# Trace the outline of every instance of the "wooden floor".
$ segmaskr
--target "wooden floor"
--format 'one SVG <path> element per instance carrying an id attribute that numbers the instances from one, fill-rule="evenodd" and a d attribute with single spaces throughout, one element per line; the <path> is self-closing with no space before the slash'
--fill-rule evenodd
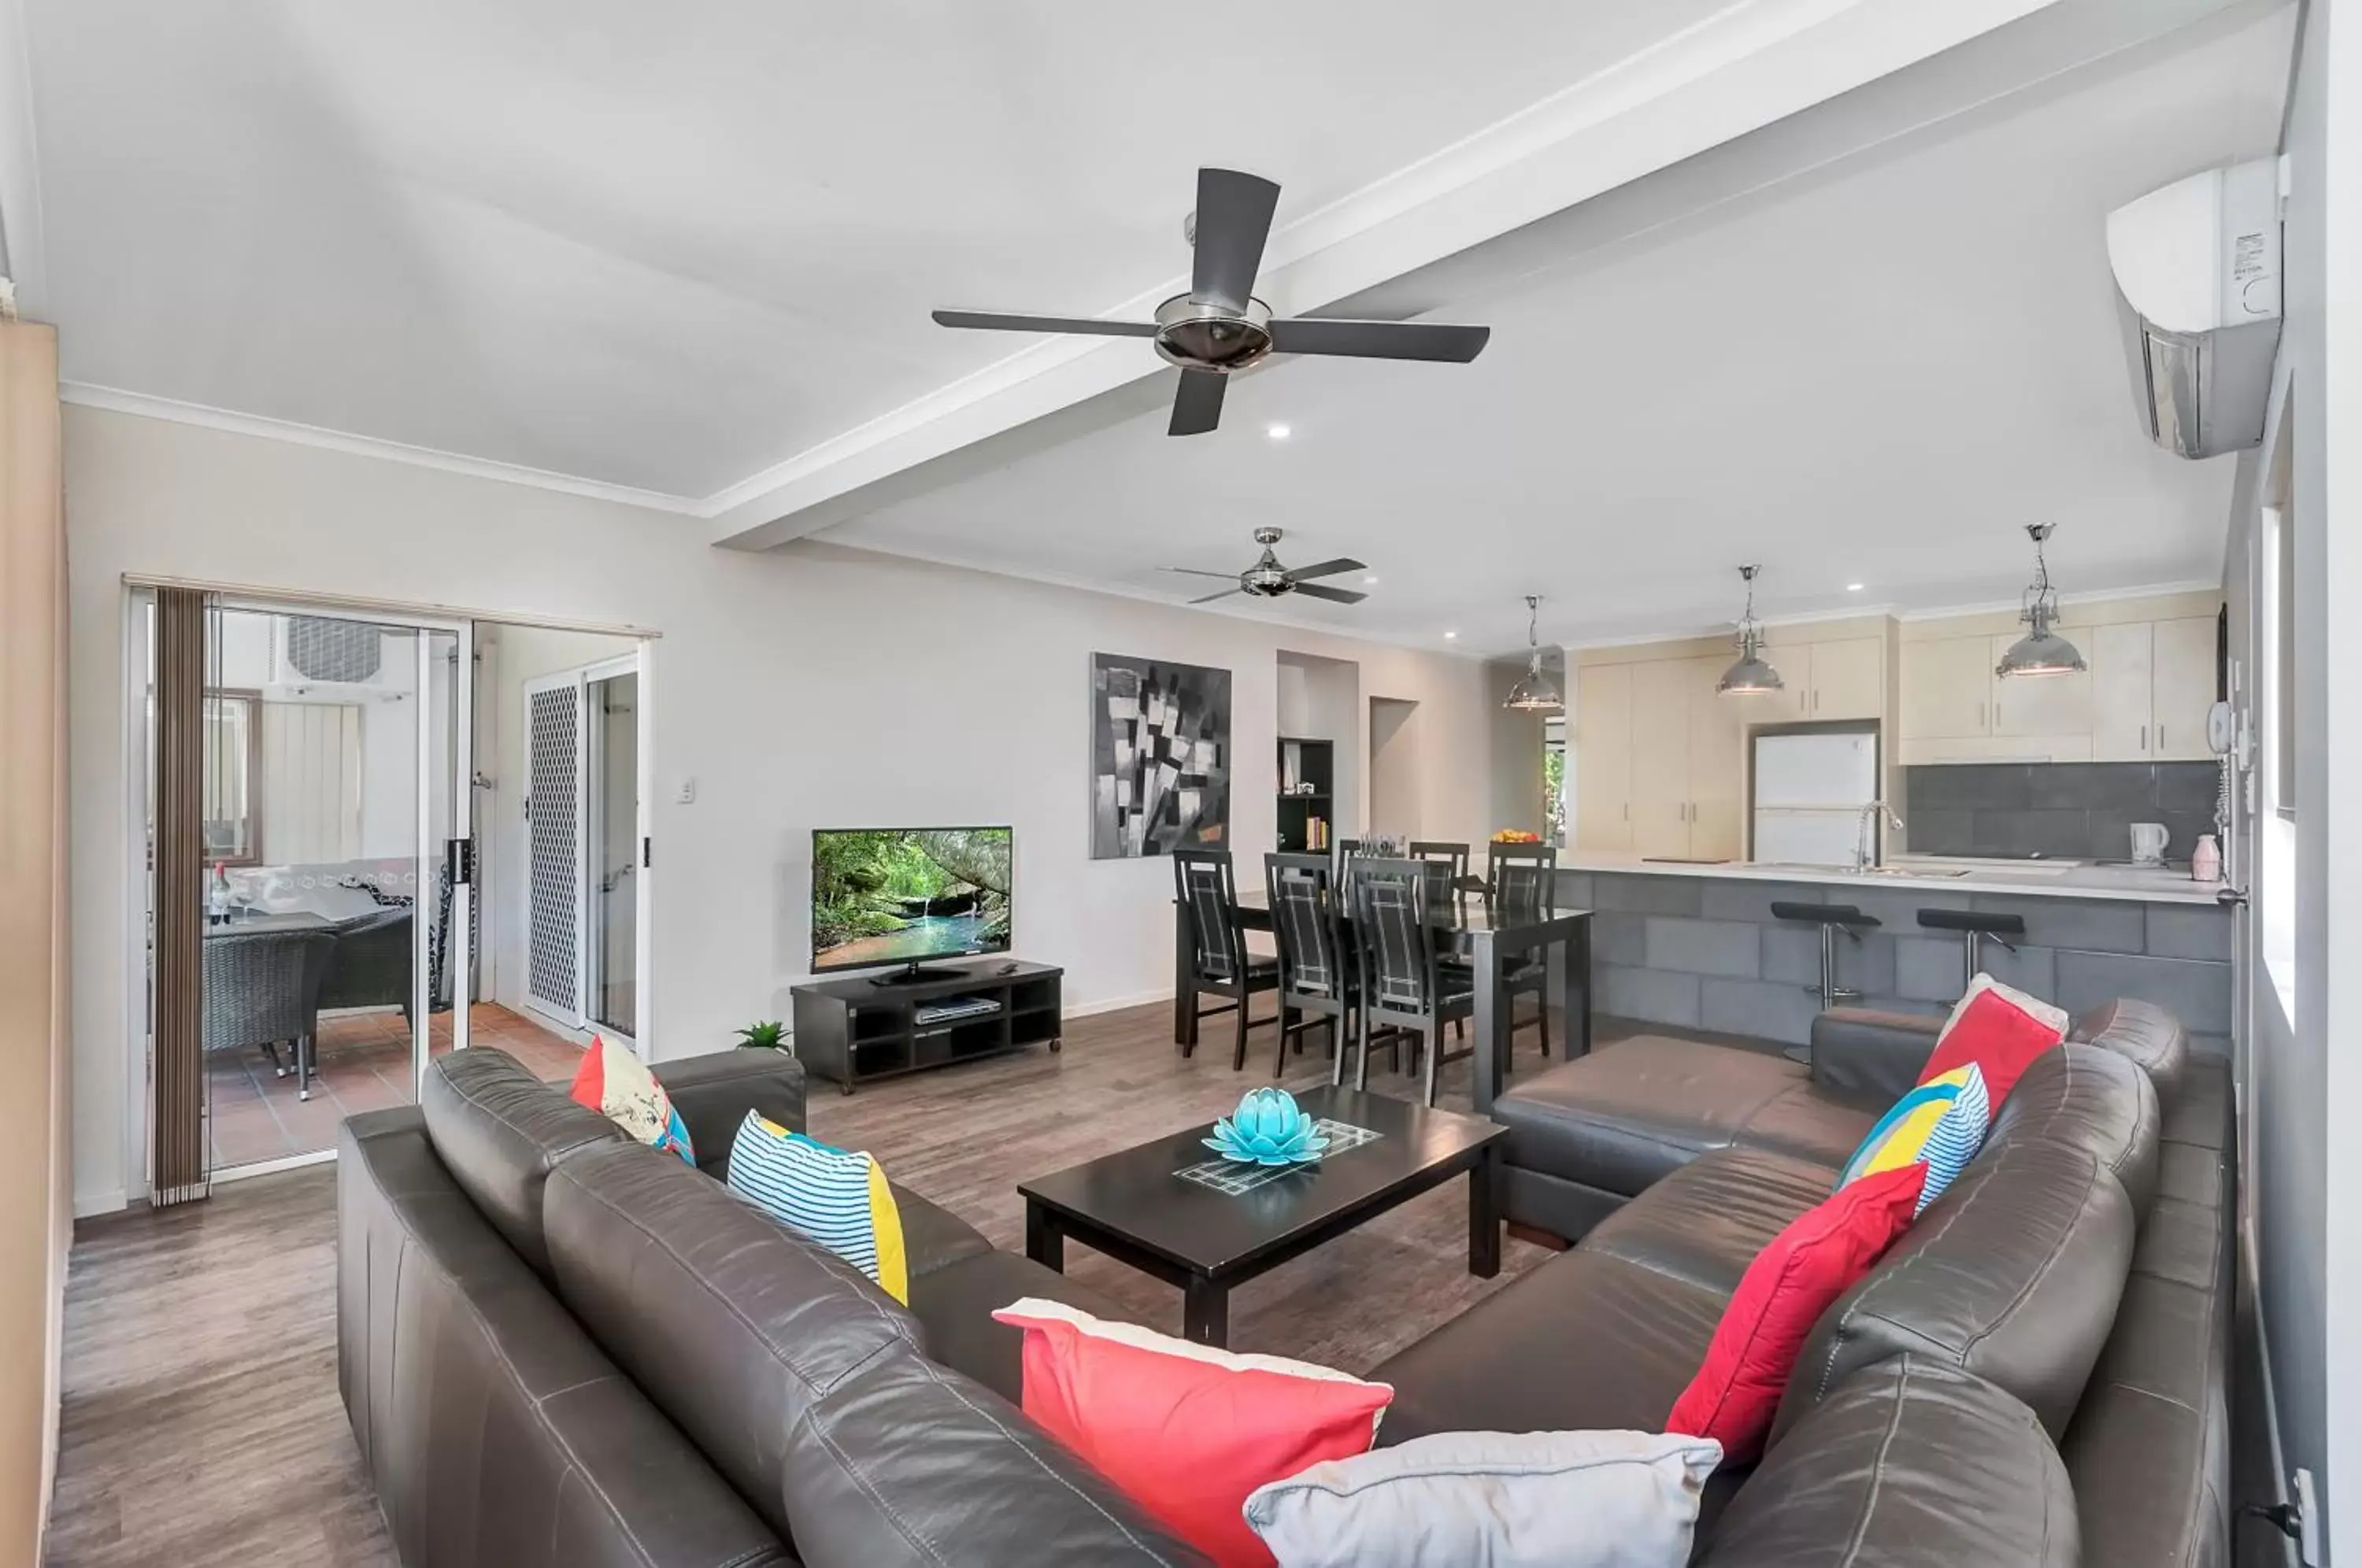
<path id="1" fill-rule="evenodd" d="M 226 1185 L 204 1204 L 87 1220 L 78 1231 L 68 1287 L 62 1445 L 48 1562 L 80 1568 L 281 1568 L 394 1563 L 341 1408 L 335 1375 L 333 1166 Z M 1256 1028 L 1247 1073 L 1231 1073 L 1226 1036 L 1183 1061 L 1171 1043 L 1168 1008 L 1134 1009 L 1074 1022 L 1062 1055 L 1038 1052 L 877 1086 L 848 1099 L 815 1083 L 809 1109 L 815 1136 L 872 1150 L 893 1177 L 960 1213 L 1006 1248 L 1022 1245 L 1015 1182 L 1212 1117 L 1272 1074 L 1271 1030 Z M 1539 1248 L 1507 1242 L 1500 1278 L 1482 1282 L 1466 1274 L 1464 1188 L 1455 1182 L 1235 1291 L 1231 1317 L 1233 1347 L 1294 1355 L 1361 1373 L 1542 1260 Z M 1072 1245 L 1069 1271 L 1177 1332 L 1178 1292 Z M 1299 1085 L 1326 1079 L 1318 1037 L 1309 1055 L 1290 1060 L 1285 1081 Z M 1448 1067 L 1441 1104 L 1466 1109 L 1468 1066 Z M 1519 1036 L 1519 1063 L 1540 1066 L 1530 1029 Z M 1407 1080 L 1379 1073 L 1372 1087 L 1408 1095 Z"/>

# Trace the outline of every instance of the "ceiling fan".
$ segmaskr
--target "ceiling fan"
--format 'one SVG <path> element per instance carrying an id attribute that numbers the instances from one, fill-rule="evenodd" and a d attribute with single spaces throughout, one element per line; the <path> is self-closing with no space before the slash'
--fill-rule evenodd
<path id="1" fill-rule="evenodd" d="M 1264 547 L 1258 562 L 1235 577 L 1236 586 L 1188 602 L 1196 605 L 1237 594 L 1270 600 L 1293 593 L 1344 604 L 1358 603 L 1368 597 L 1364 593 L 1326 586 L 1308 580 L 1367 569 L 1363 562 L 1348 558 L 1340 558 L 1308 567 L 1292 569 L 1282 568 L 1272 547 L 1284 536 L 1279 527 L 1264 526 L 1253 530 L 1254 540 Z M 1233 574 L 1168 566 L 1161 569 L 1175 574 L 1226 579 Z"/>
<path id="2" fill-rule="evenodd" d="M 1229 373 L 1248 368 L 1273 352 L 1465 363 L 1476 358 L 1489 339 L 1489 326 L 1326 318 L 1274 318 L 1268 305 L 1252 294 L 1281 187 L 1257 176 L 1226 169 L 1200 168 L 1197 204 L 1188 231 L 1194 249 L 1191 288 L 1160 304 L 1152 322 L 948 310 L 932 312 L 937 324 L 956 328 L 1150 337 L 1161 357 L 1182 369 L 1167 435 L 1181 436 L 1210 432 L 1217 427 Z"/>

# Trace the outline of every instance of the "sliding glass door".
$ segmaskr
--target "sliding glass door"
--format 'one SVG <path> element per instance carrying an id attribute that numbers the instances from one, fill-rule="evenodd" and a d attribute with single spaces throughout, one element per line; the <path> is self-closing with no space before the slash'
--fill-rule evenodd
<path id="1" fill-rule="evenodd" d="M 179 809 L 155 790 L 150 856 L 197 853 L 196 874 L 150 877 L 151 921 L 164 950 L 166 927 L 182 922 L 197 931 L 194 965 L 154 966 L 155 1125 L 202 1125 L 203 1176 L 263 1171 L 326 1155 L 345 1116 L 414 1100 L 432 1055 L 468 1043 L 475 936 L 469 873 L 471 630 L 468 625 L 368 617 L 348 611 L 212 598 L 204 601 L 196 799 Z M 184 719 L 151 703 L 155 756 L 173 754 Z M 178 1071 L 193 1038 L 195 1071 Z M 177 809 L 194 823 L 162 820 Z"/>
<path id="2" fill-rule="evenodd" d="M 525 998 L 532 1010 L 564 1029 L 602 1033 L 635 1045 L 642 1032 L 642 939 L 648 852 L 643 809 L 643 678 L 637 652 L 523 682 L 525 779 Z"/>

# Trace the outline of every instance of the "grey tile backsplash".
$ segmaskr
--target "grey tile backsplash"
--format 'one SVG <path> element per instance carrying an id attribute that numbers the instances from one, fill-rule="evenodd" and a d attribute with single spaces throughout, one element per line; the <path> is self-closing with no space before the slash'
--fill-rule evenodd
<path id="1" fill-rule="evenodd" d="M 2169 830 L 2168 859 L 2187 862 L 2200 834 L 2213 833 L 2218 767 L 2213 762 L 2170 763 L 2081 763 L 1915 766 L 1905 768 L 1905 809 L 1907 846 L 1914 853 L 2030 858 L 2128 859 L 2132 822 L 2159 822 Z"/>

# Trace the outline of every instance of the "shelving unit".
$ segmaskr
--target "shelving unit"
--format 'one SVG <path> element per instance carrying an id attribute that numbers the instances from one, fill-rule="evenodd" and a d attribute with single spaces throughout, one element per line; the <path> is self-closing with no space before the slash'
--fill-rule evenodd
<path id="1" fill-rule="evenodd" d="M 999 971 L 1010 960 L 988 960 L 948 966 L 945 978 L 879 985 L 864 976 L 793 987 L 794 1053 L 811 1075 L 834 1082 L 848 1095 L 860 1084 L 1040 1045 L 1059 1051 L 1063 1036 L 1062 968 L 1019 960 L 1007 975 Z M 994 999 L 996 1010 L 925 1024 L 917 1021 L 918 1009 L 933 1000 L 969 996 Z"/>
<path id="2" fill-rule="evenodd" d="M 1333 832 L 1334 742 L 1326 739 L 1284 736 L 1277 741 L 1277 845 L 1282 853 L 1305 853 L 1327 850 Z"/>

